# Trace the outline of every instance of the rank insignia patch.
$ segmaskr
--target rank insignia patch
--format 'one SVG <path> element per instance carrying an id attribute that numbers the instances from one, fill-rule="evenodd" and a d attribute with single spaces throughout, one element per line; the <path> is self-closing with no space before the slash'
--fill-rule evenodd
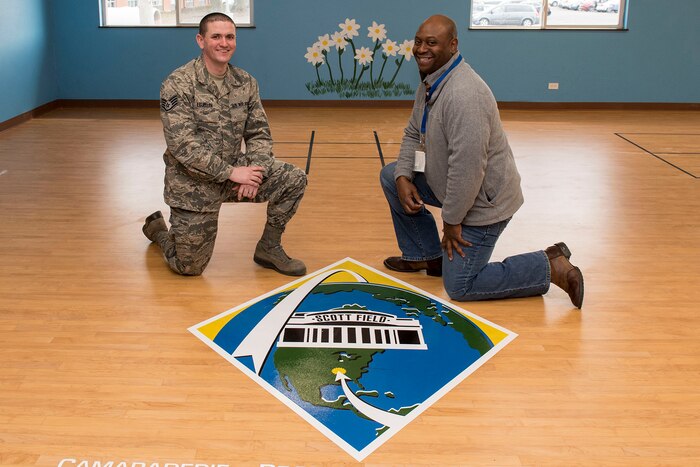
<path id="1" fill-rule="evenodd" d="M 160 106 L 163 111 L 168 112 L 177 106 L 179 101 L 177 95 L 176 95 L 169 99 L 161 99 L 161 101 Z"/>

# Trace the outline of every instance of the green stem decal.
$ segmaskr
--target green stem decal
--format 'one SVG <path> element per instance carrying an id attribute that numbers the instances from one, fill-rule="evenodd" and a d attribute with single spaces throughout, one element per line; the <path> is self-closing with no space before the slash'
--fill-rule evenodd
<path id="1" fill-rule="evenodd" d="M 328 60 L 328 55 L 326 51 L 321 52 L 323 53 L 325 60 L 324 60 L 326 64 L 329 71 L 330 79 L 330 80 L 332 84 L 336 83 L 334 81 L 332 72 L 330 64 Z"/>
<path id="2" fill-rule="evenodd" d="M 397 60 L 396 62 L 397 64 L 397 68 L 389 83 L 389 85 L 392 85 L 405 59 L 405 55 L 404 57 L 403 55 L 400 61 Z"/>
<path id="3" fill-rule="evenodd" d="M 352 57 L 353 59 L 353 76 L 352 80 L 354 83 L 356 76 L 357 61 L 355 57 L 356 55 L 356 49 L 354 43 L 352 39 L 348 39 L 348 40 L 352 47 L 353 53 Z"/>

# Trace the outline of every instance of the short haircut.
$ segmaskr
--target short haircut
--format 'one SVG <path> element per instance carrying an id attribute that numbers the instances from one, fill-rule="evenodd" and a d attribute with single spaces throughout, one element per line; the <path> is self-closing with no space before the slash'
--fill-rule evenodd
<path id="1" fill-rule="evenodd" d="M 224 21 L 229 22 L 235 25 L 235 22 L 227 15 L 223 13 L 219 12 L 214 12 L 206 15 L 202 18 L 199 24 L 199 34 L 203 36 L 206 34 L 207 28 L 209 23 L 217 21 Z"/>

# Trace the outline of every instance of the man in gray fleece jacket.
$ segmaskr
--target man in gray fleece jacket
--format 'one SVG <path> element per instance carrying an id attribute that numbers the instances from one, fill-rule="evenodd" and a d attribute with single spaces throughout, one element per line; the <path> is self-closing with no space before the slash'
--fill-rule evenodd
<path id="1" fill-rule="evenodd" d="M 547 293 L 551 282 L 565 290 L 576 307 L 581 308 L 584 290 L 582 272 L 569 262 L 570 252 L 565 243 L 558 243 L 543 250 L 509 257 L 502 262 L 489 262 L 496 242 L 513 215 L 523 203 L 519 174 L 505 133 L 502 127 L 495 98 L 487 85 L 463 59 L 458 50 L 457 27 L 447 16 L 435 15 L 423 22 L 416 34 L 413 50 L 422 80 L 417 92 L 411 117 L 406 128 L 397 162 L 389 164 L 381 171 L 382 188 L 389 203 L 401 256 L 387 258 L 384 263 L 388 269 L 400 272 L 416 272 L 425 269 L 429 275 L 442 276 L 446 291 L 452 299 L 462 301 L 534 296 Z M 443 221 L 443 237 L 440 241 L 435 220 L 424 204 L 440 207 Z"/>

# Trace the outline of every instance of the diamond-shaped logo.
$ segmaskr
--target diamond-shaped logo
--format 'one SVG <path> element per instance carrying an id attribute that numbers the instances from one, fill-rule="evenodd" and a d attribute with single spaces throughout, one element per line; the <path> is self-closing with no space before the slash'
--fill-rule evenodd
<path id="1" fill-rule="evenodd" d="M 515 338 L 516 334 L 401 281 L 349 258 L 347 258 L 191 327 L 190 331 L 336 443 L 357 460 L 361 461 Z"/>

